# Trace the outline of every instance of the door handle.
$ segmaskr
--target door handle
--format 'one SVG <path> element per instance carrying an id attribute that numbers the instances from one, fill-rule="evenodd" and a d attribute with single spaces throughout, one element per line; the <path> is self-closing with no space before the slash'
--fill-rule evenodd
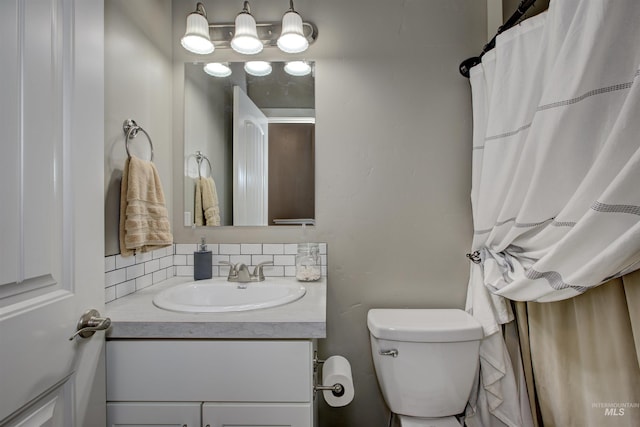
<path id="1" fill-rule="evenodd" d="M 78 335 L 83 338 L 88 338 L 94 335 L 95 331 L 106 330 L 111 326 L 111 319 L 107 317 L 100 317 L 100 313 L 94 309 L 89 309 L 80 318 L 77 324 L 77 332 L 68 339 L 72 340 Z"/>

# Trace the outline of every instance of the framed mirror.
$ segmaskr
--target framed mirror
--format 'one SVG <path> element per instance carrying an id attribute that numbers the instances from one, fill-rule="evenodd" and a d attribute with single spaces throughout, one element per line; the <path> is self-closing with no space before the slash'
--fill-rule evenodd
<path id="1" fill-rule="evenodd" d="M 185 116 L 184 189 L 185 224 L 200 226 L 269 226 L 306 224 L 313 225 L 315 221 L 315 104 L 314 63 L 307 62 L 308 70 L 290 70 L 291 63 L 277 62 L 259 64 L 266 69 L 256 71 L 248 68 L 248 63 L 235 62 L 214 66 L 198 63 L 185 63 L 184 112 Z"/>

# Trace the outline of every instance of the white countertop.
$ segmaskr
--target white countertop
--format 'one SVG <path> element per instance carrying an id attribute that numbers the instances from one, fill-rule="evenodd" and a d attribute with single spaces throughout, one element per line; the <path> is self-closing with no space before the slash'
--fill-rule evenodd
<path id="1" fill-rule="evenodd" d="M 191 277 L 176 277 L 106 304 L 105 315 L 113 320 L 111 327 L 107 332 L 107 339 L 165 339 L 169 338 L 182 339 L 305 339 L 326 337 L 326 276 L 315 282 L 297 282 L 295 278 L 278 278 L 278 282 L 284 280 L 303 284 L 307 290 L 305 295 L 298 300 L 281 306 L 247 311 L 219 313 L 186 313 L 169 311 L 156 307 L 152 301 L 155 294 L 171 286 L 192 281 Z M 248 285 L 268 286 L 269 276 L 263 283 Z"/>

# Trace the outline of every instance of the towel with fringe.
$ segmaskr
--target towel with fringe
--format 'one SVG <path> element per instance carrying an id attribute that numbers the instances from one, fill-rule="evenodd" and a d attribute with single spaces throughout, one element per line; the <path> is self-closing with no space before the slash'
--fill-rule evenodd
<path id="1" fill-rule="evenodd" d="M 120 211 L 120 246 L 121 256 L 129 256 L 139 252 L 147 252 L 174 244 L 160 178 L 154 163 L 130 156 L 125 163 L 121 186 Z"/>
<path id="2" fill-rule="evenodd" d="M 201 177 L 196 180 L 195 199 L 195 224 L 198 226 L 220 226 L 220 217 L 218 200 L 215 182 L 214 182 L 212 177 Z"/>

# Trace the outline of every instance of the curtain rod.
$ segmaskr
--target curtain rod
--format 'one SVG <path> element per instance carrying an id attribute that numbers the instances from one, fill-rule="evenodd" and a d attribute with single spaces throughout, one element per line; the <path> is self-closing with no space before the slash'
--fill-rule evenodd
<path id="1" fill-rule="evenodd" d="M 459 69 L 460 73 L 465 77 L 469 78 L 469 72 L 472 67 L 480 63 L 483 55 L 495 47 L 495 42 L 498 35 L 512 27 L 518 23 L 520 19 L 535 2 L 537 0 L 522 0 L 515 11 L 503 25 L 499 27 L 496 34 L 484 47 L 480 55 L 476 57 L 472 57 L 467 59 L 460 64 Z"/>

